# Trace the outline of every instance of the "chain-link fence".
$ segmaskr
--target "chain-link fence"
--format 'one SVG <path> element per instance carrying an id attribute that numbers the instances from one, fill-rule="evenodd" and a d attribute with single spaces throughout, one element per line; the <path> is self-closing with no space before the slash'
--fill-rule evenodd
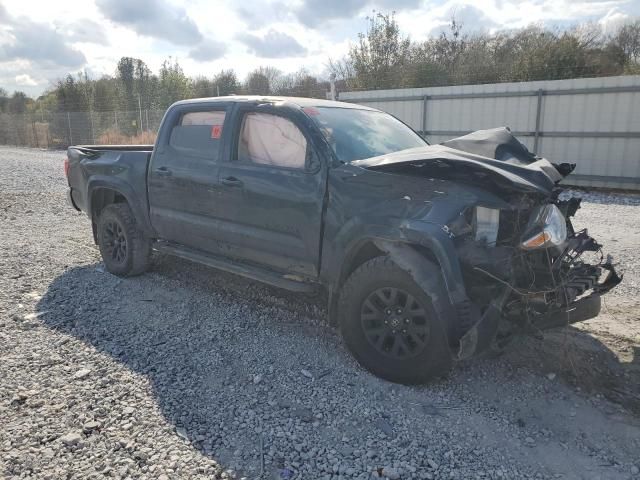
<path id="1" fill-rule="evenodd" d="M 40 112 L 20 114 L 0 114 L 0 145 L 23 146 L 41 148 L 65 148 L 70 145 L 87 144 L 146 144 L 153 143 L 164 112 L 160 110 L 138 110 L 136 111 L 83 112 Z"/>

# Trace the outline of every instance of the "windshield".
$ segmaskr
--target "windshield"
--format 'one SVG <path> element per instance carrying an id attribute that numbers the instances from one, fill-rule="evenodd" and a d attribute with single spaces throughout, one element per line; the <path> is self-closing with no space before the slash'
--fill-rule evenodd
<path id="1" fill-rule="evenodd" d="M 370 110 L 333 107 L 305 107 L 304 111 L 320 128 L 338 159 L 346 163 L 357 160 L 369 158 L 411 148 L 428 145 L 420 136 L 407 126 L 389 114 Z"/>

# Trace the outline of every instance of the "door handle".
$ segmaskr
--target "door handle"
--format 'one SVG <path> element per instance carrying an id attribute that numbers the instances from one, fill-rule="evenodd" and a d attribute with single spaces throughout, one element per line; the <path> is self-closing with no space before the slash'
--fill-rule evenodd
<path id="1" fill-rule="evenodd" d="M 172 171 L 166 167 L 163 166 L 156 169 L 155 168 L 155 173 L 159 176 L 170 176 L 172 175 Z"/>
<path id="2" fill-rule="evenodd" d="M 221 180 L 221 184 L 226 186 L 235 187 L 241 187 L 243 184 L 243 182 L 235 177 L 231 176 L 225 178 Z"/>

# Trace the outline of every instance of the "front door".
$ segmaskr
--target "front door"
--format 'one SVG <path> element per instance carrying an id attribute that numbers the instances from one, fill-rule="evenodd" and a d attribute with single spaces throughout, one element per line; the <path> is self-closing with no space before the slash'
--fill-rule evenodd
<path id="1" fill-rule="evenodd" d="M 327 163 L 321 160 L 304 130 L 291 111 L 270 106 L 241 106 L 235 114 L 230 159 L 221 163 L 219 175 L 221 188 L 219 211 L 224 239 L 234 256 L 282 271 L 313 278 L 318 275 L 323 208 L 326 189 Z"/>

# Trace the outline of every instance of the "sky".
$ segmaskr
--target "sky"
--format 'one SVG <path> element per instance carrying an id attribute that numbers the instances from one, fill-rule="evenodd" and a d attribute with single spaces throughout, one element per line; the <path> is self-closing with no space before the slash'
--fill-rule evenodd
<path id="1" fill-rule="evenodd" d="M 367 17 L 374 11 L 386 13 L 393 11 L 403 33 L 418 41 L 437 34 L 446 26 L 453 15 L 464 24 L 464 30 L 492 32 L 535 24 L 562 28 L 585 22 L 598 22 L 606 31 L 640 14 L 640 0 L 479 0 L 457 1 L 434 0 L 155 0 L 0 0 L 0 86 L 9 92 L 21 90 L 32 96 L 37 96 L 67 74 L 86 71 L 91 79 L 113 73 L 120 56 L 142 58 L 155 72 L 166 58 L 177 59 L 188 76 L 212 76 L 222 69 L 234 68 L 241 78 L 258 66 L 273 66 L 285 72 L 292 72 L 304 67 L 312 74 L 326 76 L 328 58 L 338 59 L 347 53 L 350 44 L 357 40 L 357 33 L 366 31 Z"/>

